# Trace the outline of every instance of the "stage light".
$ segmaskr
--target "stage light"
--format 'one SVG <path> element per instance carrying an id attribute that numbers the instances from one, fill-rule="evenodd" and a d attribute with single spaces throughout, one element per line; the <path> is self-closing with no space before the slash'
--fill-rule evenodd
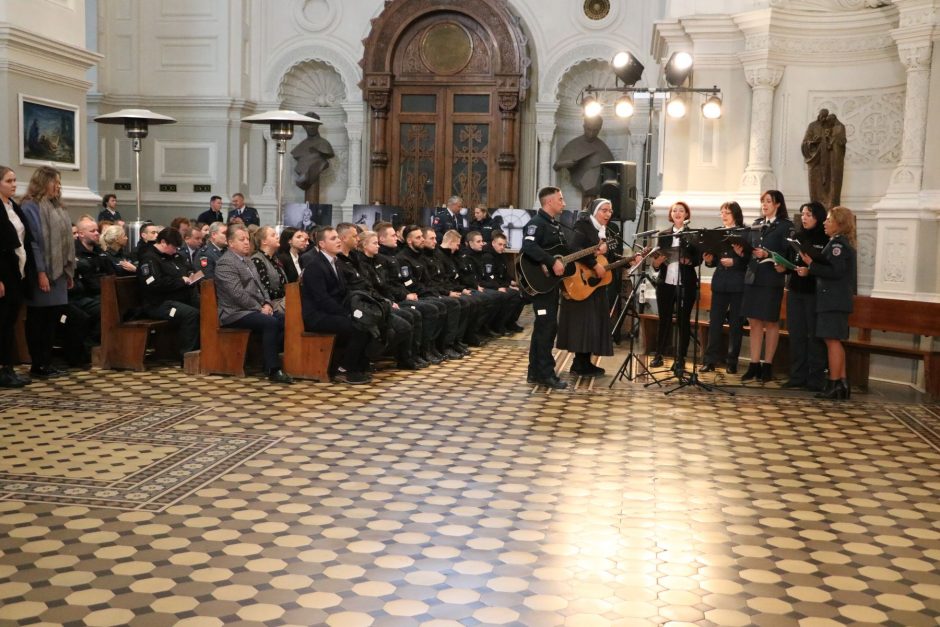
<path id="1" fill-rule="evenodd" d="M 626 94 L 615 103 L 615 113 L 618 118 L 629 118 L 635 113 L 635 108 L 633 99 L 630 95 Z"/>
<path id="2" fill-rule="evenodd" d="M 592 118 L 601 115 L 604 105 L 593 96 L 588 96 L 584 98 L 582 105 L 585 117 Z"/>
<path id="3" fill-rule="evenodd" d="M 703 116 L 708 119 L 717 119 L 721 117 L 722 109 L 722 103 L 721 98 L 716 95 L 711 95 L 706 99 L 701 108 Z"/>
<path id="4" fill-rule="evenodd" d="M 682 51 L 673 53 L 666 65 L 664 70 L 666 81 L 672 86 L 680 86 L 687 78 L 691 72 L 693 63 L 693 57 L 687 52 Z"/>
<path id="5" fill-rule="evenodd" d="M 680 97 L 673 97 L 668 103 L 666 107 L 667 114 L 672 118 L 676 119 L 684 117 L 687 112 L 687 106 L 685 100 Z"/>
<path id="6" fill-rule="evenodd" d="M 611 61 L 611 65 L 616 76 L 627 86 L 633 86 L 641 77 L 645 67 L 629 52 L 624 51 L 616 54 Z"/>

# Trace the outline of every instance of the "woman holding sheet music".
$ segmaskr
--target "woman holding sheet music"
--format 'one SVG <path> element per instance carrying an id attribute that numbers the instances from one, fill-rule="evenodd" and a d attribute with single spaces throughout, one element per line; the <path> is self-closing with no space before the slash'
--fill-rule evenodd
<path id="1" fill-rule="evenodd" d="M 807 267 L 797 269 L 799 276 L 816 276 L 817 314 L 815 334 L 826 342 L 829 367 L 829 376 L 825 390 L 815 396 L 822 398 L 842 400 L 850 397 L 849 384 L 846 377 L 845 351 L 841 342 L 849 337 L 849 315 L 853 309 L 853 299 L 857 286 L 857 266 L 855 217 L 849 208 L 838 206 L 831 209 L 824 223 L 825 233 L 831 238 L 822 251 L 820 261 L 815 261 L 805 253 L 800 254 Z"/>
<path id="2" fill-rule="evenodd" d="M 676 348 L 676 358 L 673 368 L 676 372 L 682 372 L 691 332 L 691 314 L 697 297 L 698 281 L 695 269 L 701 262 L 698 252 L 680 233 L 686 230 L 692 213 L 686 202 L 678 201 L 671 206 L 669 214 L 672 226 L 660 232 L 657 243 L 659 250 L 652 258 L 653 267 L 658 271 L 656 292 L 659 322 L 656 354 L 649 365 L 656 367 L 663 365 L 663 354 L 667 352 L 671 342 L 673 312 L 677 310 L 678 340 Z"/>
<path id="3" fill-rule="evenodd" d="M 789 219 L 783 194 L 776 190 L 767 190 L 761 196 L 761 217 L 754 222 L 754 229 L 749 232 L 750 257 L 745 277 L 745 287 L 743 299 L 742 313 L 748 320 L 750 328 L 750 364 L 741 381 L 748 381 L 759 377 L 764 382 L 772 380 L 772 364 L 779 337 L 780 310 L 784 291 L 785 275 L 775 267 L 770 253 L 786 254 L 789 247 L 787 240 L 793 226 Z M 761 360 L 761 347 L 765 356 Z"/>
<path id="4" fill-rule="evenodd" d="M 743 333 L 744 320 L 741 316 L 741 309 L 747 263 L 742 246 L 727 244 L 720 254 L 703 253 L 704 265 L 715 269 L 711 282 L 711 302 L 709 334 L 707 348 L 704 356 L 702 372 L 714 371 L 717 363 L 720 359 L 723 324 L 727 316 L 730 329 L 726 368 L 728 374 L 736 374 Z M 743 211 L 737 202 L 732 201 L 721 204 L 720 213 L 723 229 L 730 229 L 744 226 Z"/>
<path id="5" fill-rule="evenodd" d="M 822 390 L 826 360 L 824 344 L 816 335 L 816 278 L 810 276 L 804 277 L 795 271 L 791 271 L 788 278 L 787 301 L 787 321 L 790 363 L 789 381 L 783 384 L 784 388 L 805 388 L 816 391 Z M 829 239 L 822 228 L 826 217 L 826 209 L 816 201 L 803 204 L 800 209 L 799 225 L 792 237 L 801 250 L 822 251 Z M 806 265 L 796 250 L 791 249 L 785 257 L 794 262 L 797 267 Z"/>

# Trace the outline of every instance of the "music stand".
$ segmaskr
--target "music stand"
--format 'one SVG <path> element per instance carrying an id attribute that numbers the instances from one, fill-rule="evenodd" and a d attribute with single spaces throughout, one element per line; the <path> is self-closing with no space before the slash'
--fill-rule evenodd
<path id="1" fill-rule="evenodd" d="M 635 353 L 635 342 L 638 335 L 639 315 L 636 309 L 636 302 L 643 282 L 649 282 L 652 286 L 652 281 L 648 275 L 640 270 L 644 265 L 648 257 L 656 252 L 658 248 L 654 248 L 645 255 L 627 272 L 627 276 L 635 281 L 634 287 L 614 327 L 613 334 L 622 325 L 626 316 L 631 315 L 634 319 L 634 324 L 630 334 L 630 343 L 629 352 L 614 375 L 608 387 L 612 388 L 615 382 L 621 380 L 625 377 L 632 382 L 642 373 L 634 371 L 633 367 L 634 361 L 646 375 L 652 379 L 652 383 L 659 385 L 659 381 L 646 365 Z"/>
<path id="2" fill-rule="evenodd" d="M 697 338 L 691 338 L 691 328 L 689 329 L 690 339 L 693 343 L 692 368 L 688 377 L 684 377 L 684 369 L 674 374 L 678 383 L 672 388 L 663 393 L 667 395 L 686 387 L 693 386 L 709 392 L 718 391 L 734 397 L 736 393 L 714 384 L 708 384 L 701 381 L 698 375 L 698 351 L 699 343 Z M 681 231 L 675 235 L 688 240 L 697 239 L 701 243 L 703 239 L 710 240 L 712 236 L 703 236 L 703 233 L 710 233 L 707 229 Z M 701 290 L 697 288 L 695 296 L 695 320 L 694 327 L 697 331 L 700 318 L 700 300 Z M 677 289 L 677 332 L 679 323 L 679 312 L 681 297 L 681 289 Z M 700 265 L 695 267 L 696 285 L 700 285 Z M 692 242 L 687 242 L 688 246 L 692 246 Z M 676 360 L 678 360 L 678 343 Z M 681 285 L 681 270 L 679 280 Z"/>

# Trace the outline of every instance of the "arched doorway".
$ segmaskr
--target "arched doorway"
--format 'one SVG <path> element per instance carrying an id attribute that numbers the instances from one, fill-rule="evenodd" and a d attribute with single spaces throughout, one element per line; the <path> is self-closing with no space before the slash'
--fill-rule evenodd
<path id="1" fill-rule="evenodd" d="M 490 207 L 518 206 L 519 104 L 527 91 L 525 38 L 503 0 L 478 0 L 460 5 L 440 0 L 416 0 L 389 4 L 374 25 L 365 45 L 363 90 L 370 106 L 372 124 L 370 201 L 404 207 L 409 221 L 417 221 L 421 208 L 439 206 L 451 195 L 461 195 L 467 205 L 483 204 Z"/>

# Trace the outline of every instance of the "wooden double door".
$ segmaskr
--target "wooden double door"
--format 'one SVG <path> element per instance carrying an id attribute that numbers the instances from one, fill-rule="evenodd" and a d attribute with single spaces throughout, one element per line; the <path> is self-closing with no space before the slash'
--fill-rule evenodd
<path id="1" fill-rule="evenodd" d="M 491 206 L 496 202 L 494 187 L 498 176 L 498 153 L 499 113 L 495 91 L 453 86 L 411 86 L 397 88 L 393 93 L 391 120 L 391 204 L 402 206 L 414 219 L 422 208 L 439 207 L 451 196 L 458 195 L 463 199 L 465 207 L 480 205 Z"/>

